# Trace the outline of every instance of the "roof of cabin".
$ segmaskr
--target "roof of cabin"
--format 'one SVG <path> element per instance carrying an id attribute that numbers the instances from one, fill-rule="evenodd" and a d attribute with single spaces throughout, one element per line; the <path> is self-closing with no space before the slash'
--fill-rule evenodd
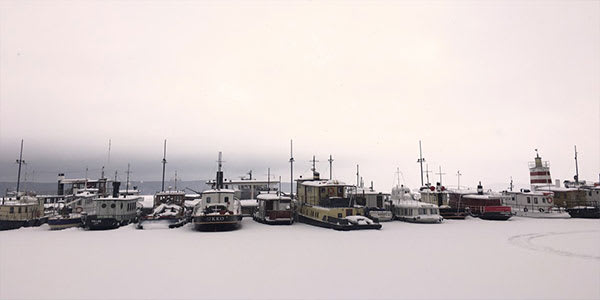
<path id="1" fill-rule="evenodd" d="M 235 191 L 231 189 L 209 189 L 211 190 L 206 190 L 202 192 L 202 194 L 223 193 L 235 193 Z"/>
<path id="2" fill-rule="evenodd" d="M 300 184 L 308 186 L 318 187 L 337 186 L 351 186 L 353 185 L 344 184 L 346 183 L 336 180 L 311 180 L 309 181 L 300 181 Z"/>
<path id="3" fill-rule="evenodd" d="M 429 203 L 417 201 L 415 200 L 393 200 L 392 202 L 394 206 L 406 207 L 415 208 L 434 208 L 438 207 L 437 205 Z"/>
<path id="4" fill-rule="evenodd" d="M 268 193 L 264 193 L 266 194 L 260 194 L 256 197 L 258 201 L 259 200 L 271 201 L 274 200 L 290 200 L 292 199 L 288 196 L 274 194 Z"/>

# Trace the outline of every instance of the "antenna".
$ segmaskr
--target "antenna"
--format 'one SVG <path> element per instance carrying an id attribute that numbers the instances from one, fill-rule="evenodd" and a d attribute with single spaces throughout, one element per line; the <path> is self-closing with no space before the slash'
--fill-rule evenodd
<path id="1" fill-rule="evenodd" d="M 356 172 L 357 178 L 357 185 L 355 186 L 359 187 L 360 182 L 359 171 L 359 166 L 357 163 L 357 174 Z"/>
<path id="2" fill-rule="evenodd" d="M 118 172 L 119 171 L 115 170 L 115 177 L 114 181 L 116 182 L 117 180 L 117 176 Z"/>
<path id="3" fill-rule="evenodd" d="M 110 165 L 110 161 L 111 145 L 111 139 L 109 139 L 108 152 L 108 156 L 107 165 L 111 166 Z"/>
<path id="4" fill-rule="evenodd" d="M 164 187 L 165 175 L 165 169 L 167 161 L 166 160 L 166 144 L 167 140 L 165 138 L 164 143 L 164 150 L 162 162 L 162 180 L 161 191 L 165 192 L 164 191 Z"/>
<path id="5" fill-rule="evenodd" d="M 293 140 L 290 140 L 290 160 L 289 158 L 290 166 L 290 193 L 291 197 L 289 198 L 293 199 L 293 165 L 294 161 L 293 154 Z"/>
<path id="6" fill-rule="evenodd" d="M 174 182 L 175 180 L 174 187 L 175 191 L 177 191 L 177 169 L 175 172 L 175 177 Z"/>
<path id="7" fill-rule="evenodd" d="M 329 179 L 332 180 L 332 162 L 334 161 L 332 157 L 332 156 L 331 154 L 329 159 L 328 159 L 330 167 L 329 170 L 330 168 L 330 174 Z"/>
<path id="8" fill-rule="evenodd" d="M 511 175 L 510 180 L 510 187 L 509 185 L 510 191 L 513 191 L 513 179 Z"/>
<path id="9" fill-rule="evenodd" d="M 575 158 L 574 156 L 575 160 L 576 170 L 576 174 L 574 178 L 575 179 L 575 183 L 577 184 L 579 183 L 578 168 L 577 152 L 576 145 L 574 146 Z"/>
<path id="10" fill-rule="evenodd" d="M 281 176 L 279 176 L 279 181 L 277 194 L 281 197 Z"/>
<path id="11" fill-rule="evenodd" d="M 105 170 L 104 172 L 105 168 L 106 167 L 102 166 L 101 171 L 101 179 L 104 179 L 105 177 Z"/>
<path id="12" fill-rule="evenodd" d="M 425 174 L 426 172 L 427 185 L 430 185 L 429 174 L 430 173 L 432 172 L 428 170 L 428 164 L 426 164 L 426 169 Z"/>
<path id="13" fill-rule="evenodd" d="M 18 200 L 19 198 L 20 181 L 21 173 L 21 169 L 23 164 L 25 164 L 25 162 L 22 158 L 23 150 L 23 139 L 21 140 L 20 151 L 20 156 L 18 160 L 15 162 L 19 164 L 18 171 L 18 177 L 16 191 L 16 196 Z"/>
<path id="14" fill-rule="evenodd" d="M 267 177 L 268 175 L 267 182 L 267 193 L 270 193 L 270 168 L 268 168 L 268 172 Z"/>
<path id="15" fill-rule="evenodd" d="M 85 171 L 85 178 L 87 182 L 88 176 L 88 166 L 86 166 Z"/>
<path id="16" fill-rule="evenodd" d="M 423 175 L 423 162 L 425 162 L 425 158 L 422 157 L 422 153 L 421 140 L 419 140 L 419 149 L 420 155 L 418 160 L 417 161 L 419 164 L 420 162 L 421 176 L 421 186 L 425 185 L 424 184 Z"/>
<path id="17" fill-rule="evenodd" d="M 440 185 L 444 185 L 442 183 L 442 175 L 444 175 L 447 173 L 442 173 L 441 166 L 439 166 L 439 173 L 437 173 L 435 174 L 440 176 Z"/>
<path id="18" fill-rule="evenodd" d="M 398 166 L 397 169 L 396 173 L 397 179 L 397 187 L 400 186 L 400 172 Z"/>
<path id="19" fill-rule="evenodd" d="M 462 175 L 458 169 L 457 173 L 458 183 L 458 190 L 460 190 L 460 176 L 462 176 Z"/>

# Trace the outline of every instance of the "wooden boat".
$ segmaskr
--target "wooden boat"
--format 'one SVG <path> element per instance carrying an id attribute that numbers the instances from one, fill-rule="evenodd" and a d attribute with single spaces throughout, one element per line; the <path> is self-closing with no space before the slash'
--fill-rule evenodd
<path id="1" fill-rule="evenodd" d="M 473 193 L 468 191 L 454 191 L 450 192 L 450 196 L 449 203 L 451 208 L 469 212 L 473 216 L 488 220 L 509 220 L 512 216 L 512 212 L 510 206 L 504 206 L 502 203 L 502 195 L 492 194 L 483 192 L 483 188 L 480 182 L 477 188 L 477 193 Z"/>
<path id="2" fill-rule="evenodd" d="M 282 224 L 291 225 L 294 221 L 294 211 L 292 202 L 290 197 L 282 195 L 279 191 L 274 193 L 262 193 L 257 196 L 258 206 L 253 215 L 253 219 L 258 222 L 268 224 Z"/>
<path id="3" fill-rule="evenodd" d="M 319 174 L 313 169 L 313 179 L 297 179 L 297 198 L 299 205 L 297 209 L 298 219 L 301 222 L 322 227 L 331 228 L 337 230 L 381 229 L 381 224 L 367 217 L 366 212 L 364 207 L 356 206 L 354 201 L 347 192 L 348 188 L 352 186 L 336 180 L 321 180 Z"/>

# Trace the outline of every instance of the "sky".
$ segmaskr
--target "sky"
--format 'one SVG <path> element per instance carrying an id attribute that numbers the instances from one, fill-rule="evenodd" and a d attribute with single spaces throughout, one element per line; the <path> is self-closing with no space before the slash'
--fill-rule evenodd
<path id="1" fill-rule="evenodd" d="M 371 1 L 367 2 L 309 1 L 272 2 L 268 1 L 0 1 L 0 181 L 15 181 L 20 140 L 24 140 L 25 173 L 34 181 L 54 181 L 58 172 L 74 177 L 98 177 L 102 166 L 112 175 L 116 169 L 121 179 L 129 162 L 134 180 L 160 180 L 163 139 L 167 139 L 167 177 L 193 180 L 213 178 L 218 151 L 223 151 L 226 178 L 237 178 L 252 169 L 255 177 L 267 178 L 267 170 L 289 182 L 290 139 L 294 141 L 295 177 L 309 175 L 313 154 L 322 177 L 329 177 L 329 155 L 333 156 L 333 177 L 355 184 L 357 164 L 367 186 L 372 180 L 376 189 L 389 191 L 400 169 L 400 182 L 416 189 L 421 183 L 418 160 L 420 139 L 431 183 L 438 181 L 441 166 L 443 184 L 456 187 L 459 170 L 461 186 L 474 187 L 479 181 L 490 186 L 507 187 L 510 180 L 526 186 L 529 179 L 527 163 L 533 160 L 537 148 L 544 160 L 550 161 L 553 179 L 568 180 L 575 174 L 574 148 L 577 144 L 580 179 L 599 181 L 600 172 L 600 1 L 463 1 L 453 2 Z"/>

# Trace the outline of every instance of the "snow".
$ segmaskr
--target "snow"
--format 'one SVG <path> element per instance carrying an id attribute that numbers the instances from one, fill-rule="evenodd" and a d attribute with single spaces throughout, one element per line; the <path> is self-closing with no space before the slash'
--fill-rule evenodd
<path id="1" fill-rule="evenodd" d="M 134 225 L 106 231 L 88 231 L 78 228 L 50 232 L 47 225 L 0 232 L 0 299 L 245 299 L 430 299 L 434 298 L 473 299 L 491 298 L 498 299 L 600 299 L 600 220 L 580 219 L 538 219 L 514 217 L 508 221 L 498 222 L 469 218 L 465 220 L 447 220 L 438 225 L 386 222 L 381 229 L 343 232 L 297 223 L 287 226 L 271 226 L 258 223 L 249 218 L 243 219 L 241 229 L 230 232 L 196 232 L 190 224 L 176 229 L 152 230 L 136 230 Z M 369 268 L 369 275 L 357 273 L 356 268 Z"/>

